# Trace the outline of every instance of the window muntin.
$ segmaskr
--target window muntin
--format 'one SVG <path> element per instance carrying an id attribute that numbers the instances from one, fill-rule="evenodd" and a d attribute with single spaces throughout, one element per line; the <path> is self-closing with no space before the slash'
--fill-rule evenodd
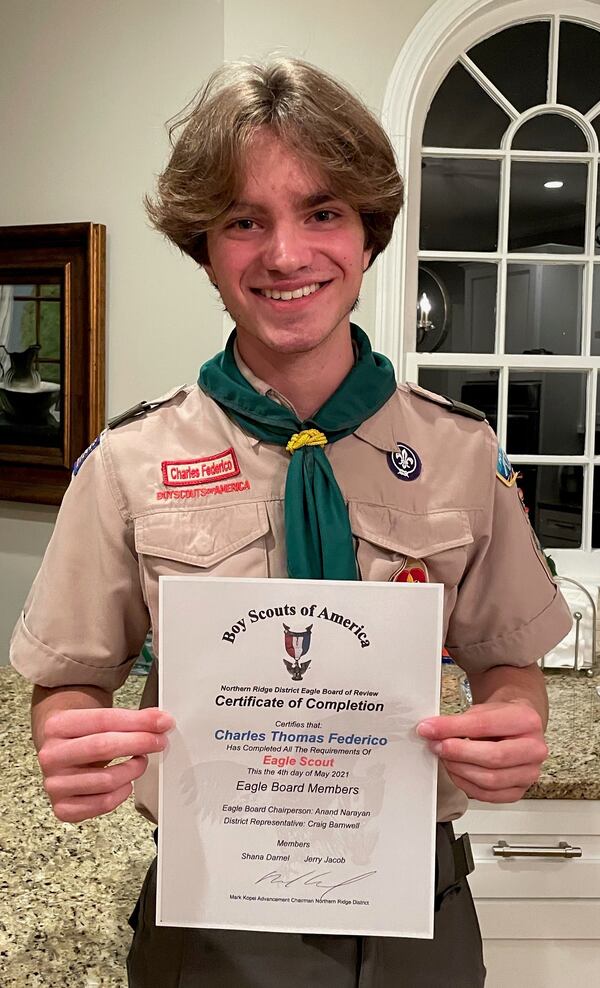
<path id="1" fill-rule="evenodd" d="M 503 136 L 510 122 L 510 118 L 484 90 L 462 64 L 457 63 L 450 71 L 436 93 L 428 113 L 423 134 L 423 145 L 452 148 L 457 147 L 483 147 L 500 148 Z M 462 105 L 468 105 L 472 108 L 467 120 L 459 119 L 456 110 Z"/>
<path id="2" fill-rule="evenodd" d="M 545 102 L 547 94 L 548 60 L 550 33 L 550 20 L 542 20 L 513 25 L 480 42 L 469 50 L 468 56 L 487 77 L 506 97 L 517 110 L 521 112 L 531 107 Z M 507 59 L 507 50 L 512 54 Z"/>

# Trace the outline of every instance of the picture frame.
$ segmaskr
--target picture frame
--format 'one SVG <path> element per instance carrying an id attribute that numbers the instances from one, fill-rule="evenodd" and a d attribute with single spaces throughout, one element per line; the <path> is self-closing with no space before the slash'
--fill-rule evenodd
<path id="1" fill-rule="evenodd" d="M 73 465 L 105 425 L 105 226 L 89 222 L 0 227 L 0 499 L 59 505 L 68 485 Z"/>

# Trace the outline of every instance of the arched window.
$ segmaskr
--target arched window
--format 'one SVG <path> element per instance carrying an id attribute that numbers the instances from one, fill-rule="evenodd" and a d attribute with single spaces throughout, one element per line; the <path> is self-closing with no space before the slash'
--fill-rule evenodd
<path id="1" fill-rule="evenodd" d="M 509 4 L 458 3 L 443 0 L 432 7 L 400 56 L 388 90 L 384 115 L 407 180 L 407 207 L 379 276 L 377 344 L 392 357 L 405 378 L 483 409 L 517 470 L 536 531 L 545 547 L 562 550 L 600 549 L 600 205 L 599 181 L 600 89 L 600 11 L 596 3 Z M 403 73 L 409 90 L 400 97 Z"/>

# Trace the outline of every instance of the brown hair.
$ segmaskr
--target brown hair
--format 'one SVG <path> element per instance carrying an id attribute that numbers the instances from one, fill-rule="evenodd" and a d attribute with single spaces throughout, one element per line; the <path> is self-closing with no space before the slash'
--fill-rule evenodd
<path id="1" fill-rule="evenodd" d="M 367 246 L 372 248 L 371 263 L 389 242 L 395 220 L 403 202 L 403 188 L 389 140 L 376 118 L 359 99 L 322 70 L 298 59 L 276 58 L 264 66 L 242 62 L 229 63 L 214 72 L 194 100 L 170 123 L 169 136 L 173 150 L 169 163 L 158 179 L 156 196 L 144 200 L 152 224 L 185 252 L 201 263 L 208 263 L 206 231 L 221 221 L 233 204 L 243 177 L 244 156 L 258 128 L 267 127 L 310 165 L 316 166 L 326 177 L 332 193 L 357 210 L 363 221 Z"/>

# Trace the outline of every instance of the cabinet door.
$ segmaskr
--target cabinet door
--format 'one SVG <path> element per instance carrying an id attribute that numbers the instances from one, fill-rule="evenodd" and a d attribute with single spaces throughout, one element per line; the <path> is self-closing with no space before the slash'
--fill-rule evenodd
<path id="1" fill-rule="evenodd" d="M 564 988 L 575 985 L 596 986 L 598 982 L 600 967 L 600 941 L 554 940 L 493 940 L 484 942 L 484 958 L 487 970 L 486 988 Z"/>

